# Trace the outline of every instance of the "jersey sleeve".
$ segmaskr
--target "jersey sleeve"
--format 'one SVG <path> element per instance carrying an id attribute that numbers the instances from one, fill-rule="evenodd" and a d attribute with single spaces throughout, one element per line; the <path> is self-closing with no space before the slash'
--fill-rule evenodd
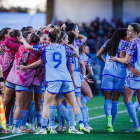
<path id="1" fill-rule="evenodd" d="M 101 46 L 104 48 L 105 48 L 107 44 L 110 39 L 109 39 Z"/>
<path id="2" fill-rule="evenodd" d="M 45 49 L 46 46 L 47 48 L 48 44 L 43 44 L 41 45 L 34 45 L 33 47 L 33 51 L 35 51 L 43 53 Z"/>
<path id="3" fill-rule="evenodd" d="M 119 51 L 123 51 L 126 52 L 126 49 L 128 45 L 128 42 L 122 42 L 121 50 Z"/>
<path id="4" fill-rule="evenodd" d="M 66 51 L 66 56 L 71 57 L 73 56 L 74 52 L 72 49 L 65 45 L 64 44 Z"/>
<path id="5" fill-rule="evenodd" d="M 90 58 L 88 58 L 87 63 L 88 66 L 86 67 L 91 67 L 91 63 Z"/>
<path id="6" fill-rule="evenodd" d="M 74 58 L 72 57 L 68 57 L 67 62 L 69 64 L 74 64 Z"/>
<path id="7" fill-rule="evenodd" d="M 80 40 L 76 40 L 75 42 L 79 49 L 81 47 L 82 43 L 82 41 Z"/>
<path id="8" fill-rule="evenodd" d="M 132 56 L 136 50 L 137 42 L 138 44 L 138 39 L 134 40 L 136 39 L 132 40 L 133 41 L 129 42 L 128 47 L 128 49 L 126 53 L 127 53 L 127 54 Z"/>
<path id="9" fill-rule="evenodd" d="M 9 48 L 13 50 L 17 51 L 20 45 L 20 44 L 12 42 L 7 39 L 8 40 L 5 40 L 4 44 Z"/>

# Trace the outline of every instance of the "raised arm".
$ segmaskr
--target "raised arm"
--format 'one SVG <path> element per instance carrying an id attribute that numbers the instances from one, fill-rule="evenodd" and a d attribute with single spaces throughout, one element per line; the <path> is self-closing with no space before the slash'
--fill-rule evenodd
<path id="1" fill-rule="evenodd" d="M 24 38 L 23 37 L 20 41 L 24 44 L 25 48 L 29 50 L 33 50 L 33 46 L 28 44 Z"/>
<path id="2" fill-rule="evenodd" d="M 79 34 L 78 37 L 82 42 L 82 43 L 86 42 L 87 38 L 86 36 Z"/>

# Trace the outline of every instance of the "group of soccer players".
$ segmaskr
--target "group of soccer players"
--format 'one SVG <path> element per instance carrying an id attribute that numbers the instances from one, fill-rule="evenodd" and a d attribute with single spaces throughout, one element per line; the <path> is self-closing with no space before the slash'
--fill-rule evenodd
<path id="1" fill-rule="evenodd" d="M 58 130 L 72 134 L 80 134 L 89 133 L 92 129 L 89 125 L 88 110 L 85 104 L 90 101 L 93 97 L 91 90 L 87 82 L 92 83 L 91 79 L 93 73 L 89 57 L 84 52 L 85 43 L 87 38 L 79 33 L 78 25 L 66 22 L 60 27 L 55 26 L 50 24 L 46 27 L 42 27 L 36 32 L 32 26 L 22 27 L 21 31 L 17 30 L 13 30 L 10 28 L 3 28 L 0 32 L 0 62 L 5 80 L 5 88 L 3 94 L 3 103 L 6 108 L 5 112 L 7 123 L 7 130 L 9 133 L 11 128 L 13 134 L 31 133 L 38 134 L 47 134 L 47 128 L 50 127 L 50 134 L 56 134 Z M 135 126 L 128 132 L 140 132 L 138 121 L 136 115 L 136 111 L 134 106 L 131 101 L 132 96 L 135 90 L 137 91 L 137 100 L 138 98 L 137 106 L 139 106 L 140 96 L 139 90 L 140 88 L 140 69 L 140 49 L 139 51 L 140 43 L 138 37 L 137 37 L 140 31 L 140 25 L 136 23 L 132 23 L 127 29 L 117 29 L 111 38 L 105 42 L 97 54 L 97 58 L 104 62 L 105 66 L 103 71 L 102 88 L 104 90 L 105 100 L 104 108 L 107 119 L 107 132 L 113 132 L 113 126 L 117 114 L 119 97 L 124 89 L 124 102 L 126 105 L 129 114 Z M 55 129 L 55 111 L 57 107 L 59 127 Z M 79 130 L 76 130 L 74 124 L 75 116 L 79 123 Z M 26 129 L 26 122 L 29 117 L 30 129 Z M 35 120 L 37 117 L 37 125 L 35 130 Z M 106 60 L 102 55 L 104 52 L 106 56 Z M 88 74 L 86 76 L 86 69 L 88 70 Z"/>

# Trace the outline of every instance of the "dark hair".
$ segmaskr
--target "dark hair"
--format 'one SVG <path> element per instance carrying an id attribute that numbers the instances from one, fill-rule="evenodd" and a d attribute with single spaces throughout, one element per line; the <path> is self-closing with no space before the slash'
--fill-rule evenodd
<path id="1" fill-rule="evenodd" d="M 66 27 L 64 27 L 66 28 L 62 30 L 65 32 L 69 32 L 75 30 L 76 26 L 76 24 L 72 23 L 65 22 Z"/>
<path id="2" fill-rule="evenodd" d="M 17 38 L 17 35 L 19 38 L 21 34 L 19 30 L 14 30 L 9 33 L 10 37 Z"/>
<path id="3" fill-rule="evenodd" d="M 140 25 L 137 23 L 133 23 L 129 25 L 133 27 L 133 31 L 138 33 L 136 34 L 139 34 L 140 32 Z"/>
<path id="4" fill-rule="evenodd" d="M 3 35 L 8 34 L 8 30 L 12 28 L 6 27 L 8 28 L 3 28 L 0 32 L 0 41 L 3 39 L 1 38 L 5 39 L 5 36 Z"/>
<path id="5" fill-rule="evenodd" d="M 27 38 L 28 35 L 32 33 L 28 31 L 24 31 L 23 33 L 23 37 L 26 38 Z"/>
<path id="6" fill-rule="evenodd" d="M 67 32 L 69 42 L 68 43 L 68 44 L 72 44 L 75 38 L 75 34 L 73 32 L 69 32 L 68 34 Z"/>
<path id="7" fill-rule="evenodd" d="M 25 32 L 26 31 L 26 27 L 22 27 L 21 30 L 21 32 Z"/>
<path id="8" fill-rule="evenodd" d="M 58 41 L 60 38 L 62 33 L 61 32 L 58 27 L 55 26 L 53 31 L 50 31 L 48 35 L 51 40 L 52 43 L 53 41 L 53 43 Z"/>
<path id="9" fill-rule="evenodd" d="M 40 40 L 39 36 L 34 33 L 32 33 L 30 39 L 29 40 L 29 44 L 33 43 L 37 44 Z"/>
<path id="10" fill-rule="evenodd" d="M 109 56 L 116 56 L 118 49 L 120 41 L 120 39 L 124 39 L 127 35 L 126 31 L 127 33 L 127 29 L 125 28 L 121 28 L 123 29 L 120 28 L 118 29 L 117 29 L 111 38 L 108 42 L 105 48 L 105 54 L 106 56 L 108 52 Z"/>
<path id="11" fill-rule="evenodd" d="M 30 28 L 34 28 L 31 26 L 27 26 L 26 28 L 25 26 L 25 31 L 29 31 Z"/>
<path id="12" fill-rule="evenodd" d="M 37 34 L 40 38 L 43 34 L 47 34 L 41 31 L 37 31 Z"/>
<path id="13" fill-rule="evenodd" d="M 61 40 L 65 39 L 67 34 L 63 32 L 61 32 L 61 34 L 57 41 L 59 44 L 61 41 Z"/>

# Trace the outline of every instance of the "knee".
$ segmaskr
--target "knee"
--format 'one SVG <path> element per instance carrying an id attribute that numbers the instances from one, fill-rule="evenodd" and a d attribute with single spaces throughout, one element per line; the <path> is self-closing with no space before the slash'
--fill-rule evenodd
<path id="1" fill-rule="evenodd" d="M 9 100 L 3 99 L 3 103 L 4 107 L 8 104 Z"/>

